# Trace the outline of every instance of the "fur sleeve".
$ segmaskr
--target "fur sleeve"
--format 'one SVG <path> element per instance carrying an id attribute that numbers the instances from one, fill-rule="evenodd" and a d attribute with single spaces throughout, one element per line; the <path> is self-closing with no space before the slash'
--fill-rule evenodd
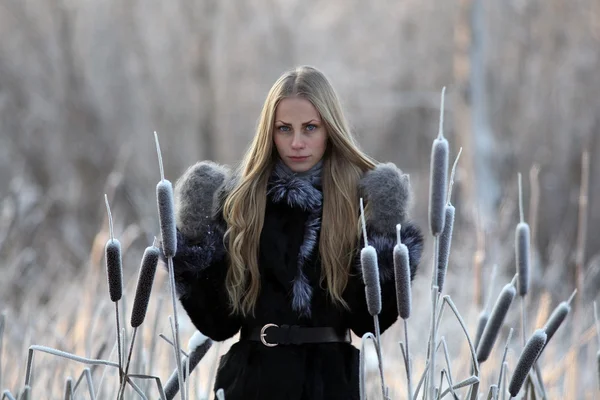
<path id="1" fill-rule="evenodd" d="M 421 257 L 423 246 L 423 236 L 418 226 L 408 220 L 411 196 L 408 176 L 404 174 L 392 164 L 379 164 L 374 170 L 366 173 L 359 183 L 359 193 L 366 201 L 368 212 L 366 216 L 367 234 L 369 245 L 373 246 L 377 252 L 382 298 L 382 310 L 379 316 L 381 334 L 396 321 L 398 316 L 395 287 L 393 257 L 393 249 L 396 243 L 396 227 L 398 223 L 402 224 L 401 233 L 401 240 L 408 247 L 411 273 L 411 280 L 415 276 Z M 362 235 L 356 252 L 344 297 L 350 308 L 348 319 L 349 326 L 356 335 L 361 336 L 368 331 L 374 333 L 374 324 L 373 317 L 368 313 L 365 294 L 365 288 L 361 273 L 360 251 L 364 242 Z"/>
<path id="2" fill-rule="evenodd" d="M 183 307 L 198 330 L 215 341 L 222 341 L 234 335 L 240 329 L 241 321 L 239 317 L 231 315 L 231 310 L 225 286 L 225 280 L 228 268 L 228 258 L 223 239 L 226 227 L 218 211 L 218 199 L 227 183 L 229 176 L 228 169 L 211 162 L 200 162 L 189 168 L 175 184 L 175 206 L 177 230 L 177 251 L 173 261 L 173 265 L 177 294 Z"/>

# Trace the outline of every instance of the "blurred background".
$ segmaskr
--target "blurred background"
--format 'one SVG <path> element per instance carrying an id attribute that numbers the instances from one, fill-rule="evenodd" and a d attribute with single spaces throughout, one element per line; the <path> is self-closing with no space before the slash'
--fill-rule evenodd
<path id="1" fill-rule="evenodd" d="M 102 254 L 106 238 L 105 192 L 111 204 L 116 233 L 125 244 L 125 277 L 135 280 L 142 251 L 159 232 L 154 188 L 160 178 L 153 133 L 159 132 L 166 178 L 174 182 L 191 163 L 204 159 L 235 165 L 250 142 L 267 91 L 284 70 L 306 63 L 321 69 L 330 79 L 342 99 L 346 114 L 362 147 L 380 162 L 392 161 L 410 175 L 415 192 L 414 219 L 426 229 L 430 149 L 438 131 L 441 89 L 446 86 L 444 133 L 451 143 L 451 162 L 462 146 L 453 199 L 458 212 L 449 275 L 476 274 L 475 286 L 449 285 L 448 292 L 481 305 L 485 296 L 484 284 L 492 265 L 497 263 L 499 275 L 508 280 L 514 273 L 514 228 L 519 219 L 517 173 L 523 176 L 524 215 L 532 228 L 534 292 L 551 291 L 553 304 L 566 298 L 577 286 L 586 305 L 596 297 L 599 285 L 600 207 L 600 0 L 448 0 L 348 1 L 284 0 L 180 0 L 164 1 L 0 0 L 0 308 L 13 311 L 16 322 L 52 314 L 59 299 L 78 298 L 81 288 L 90 284 L 100 292 L 106 293 Z M 425 259 L 420 276 L 427 280 L 429 265 Z M 97 271 L 97 280 L 83 284 L 91 271 Z"/>

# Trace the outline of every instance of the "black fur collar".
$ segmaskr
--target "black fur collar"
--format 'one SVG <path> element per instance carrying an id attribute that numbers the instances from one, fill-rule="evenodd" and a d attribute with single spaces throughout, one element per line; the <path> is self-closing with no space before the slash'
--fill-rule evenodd
<path id="1" fill-rule="evenodd" d="M 298 254 L 296 275 L 292 283 L 292 308 L 301 315 L 311 318 L 311 302 L 313 290 L 303 268 L 305 263 L 313 253 L 317 245 L 317 239 L 321 224 L 322 205 L 323 197 L 320 187 L 320 164 L 316 173 L 311 175 L 299 176 L 284 168 L 281 162 L 275 165 L 267 186 L 267 194 L 274 203 L 285 203 L 291 207 L 298 207 L 310 213 L 305 224 L 304 239 Z"/>

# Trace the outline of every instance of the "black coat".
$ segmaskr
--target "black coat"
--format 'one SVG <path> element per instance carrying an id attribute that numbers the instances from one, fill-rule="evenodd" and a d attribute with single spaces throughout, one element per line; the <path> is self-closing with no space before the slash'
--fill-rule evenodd
<path id="1" fill-rule="evenodd" d="M 364 285 L 362 281 L 358 247 L 349 280 L 343 296 L 350 307 L 350 312 L 334 305 L 326 297 L 326 288 L 319 286 L 321 270 L 318 252 L 314 251 L 304 265 L 304 271 L 313 289 L 310 318 L 301 316 L 291 307 L 291 284 L 297 271 L 297 256 L 304 237 L 304 227 L 309 214 L 301 208 L 274 202 L 268 197 L 263 228 L 260 239 L 259 262 L 261 290 L 255 309 L 255 319 L 231 315 L 224 283 L 229 261 L 222 240 L 225 227 L 221 215 L 203 216 L 201 233 L 187 234 L 185 225 L 189 226 L 190 216 L 183 215 L 192 203 L 196 208 L 203 203 L 186 197 L 198 191 L 189 189 L 191 168 L 178 183 L 176 189 L 178 213 L 178 246 L 174 267 L 178 293 L 182 305 L 198 330 L 215 341 L 223 341 L 235 335 L 239 330 L 269 323 L 308 326 L 332 326 L 341 333 L 350 328 L 357 336 L 374 331 L 374 319 L 367 311 Z M 359 399 L 359 351 L 350 343 L 341 343 L 265 346 L 260 342 L 243 340 L 234 344 L 220 360 L 214 389 L 224 388 L 226 400 L 281 399 L 292 400 Z M 397 312 L 392 253 L 396 240 L 395 230 L 381 231 L 382 221 L 367 221 L 369 244 L 377 248 L 382 294 L 382 310 L 379 316 L 380 329 L 382 333 L 398 319 Z M 413 277 L 420 259 L 423 238 L 418 228 L 403 220 L 402 241 L 409 247 Z M 377 205 L 376 195 L 370 195 L 372 207 Z M 394 215 L 405 215 L 406 210 L 398 210 Z M 407 190 L 408 186 L 401 182 L 401 190 Z M 406 207 L 406 196 L 401 199 L 401 204 Z M 389 199 L 385 199 L 383 206 L 389 206 Z"/>

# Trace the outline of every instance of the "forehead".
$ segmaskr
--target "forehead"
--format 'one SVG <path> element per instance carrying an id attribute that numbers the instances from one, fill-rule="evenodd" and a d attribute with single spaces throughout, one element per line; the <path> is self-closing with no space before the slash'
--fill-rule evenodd
<path id="1" fill-rule="evenodd" d="M 296 96 L 292 97 L 288 97 L 281 100 L 278 105 L 275 112 L 275 118 L 287 122 L 291 122 L 296 121 L 307 122 L 313 119 L 319 119 L 319 114 L 318 112 L 311 102 L 301 97 Z"/>

